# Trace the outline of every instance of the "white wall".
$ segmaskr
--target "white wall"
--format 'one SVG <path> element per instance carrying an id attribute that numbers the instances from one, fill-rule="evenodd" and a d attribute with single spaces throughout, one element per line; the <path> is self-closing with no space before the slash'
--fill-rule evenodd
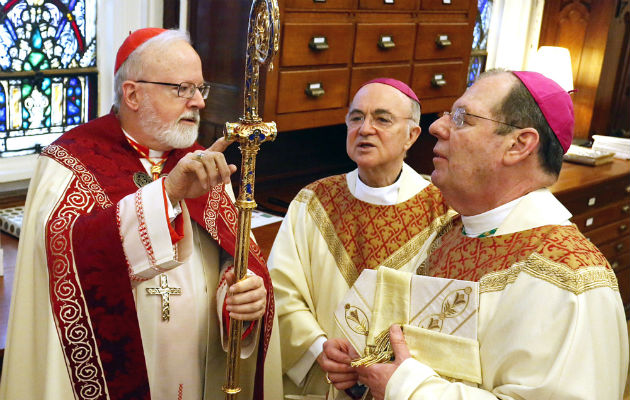
<path id="1" fill-rule="evenodd" d="M 485 69 L 502 68 L 518 71 L 526 69 L 529 57 L 537 52 L 544 0 L 494 0 L 488 40 L 488 56 Z"/>

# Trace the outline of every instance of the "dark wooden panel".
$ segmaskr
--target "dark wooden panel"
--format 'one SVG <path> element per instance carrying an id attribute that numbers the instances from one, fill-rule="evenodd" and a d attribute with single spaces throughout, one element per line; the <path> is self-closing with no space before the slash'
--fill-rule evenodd
<path id="1" fill-rule="evenodd" d="M 445 97 L 459 96 L 463 93 L 465 86 L 465 70 L 467 65 L 460 61 L 452 62 L 417 64 L 414 65 L 412 81 L 412 88 L 420 98 Z M 441 75 L 446 83 L 444 86 L 437 86 L 432 83 L 435 77 Z"/>
<path id="2" fill-rule="evenodd" d="M 629 267 L 630 263 L 622 263 L 620 258 L 626 253 L 630 252 L 630 235 L 626 235 L 605 245 L 597 246 L 600 250 L 609 261 L 610 264 L 612 265 L 614 261 L 617 261 L 617 268 Z"/>
<path id="3" fill-rule="evenodd" d="M 384 77 L 393 78 L 401 81 L 410 84 L 411 70 L 411 66 L 407 64 L 402 65 L 387 65 L 355 67 L 352 70 L 350 89 L 350 96 L 349 100 L 350 102 L 360 87 L 366 82 L 375 78 Z"/>
<path id="4" fill-rule="evenodd" d="M 588 231 L 627 217 L 630 215 L 630 199 L 624 199 L 624 200 L 608 206 L 598 209 L 594 211 L 581 214 L 571 219 L 582 232 L 586 232 Z"/>
<path id="5" fill-rule="evenodd" d="M 357 26 L 356 41 L 354 55 L 354 63 L 391 62 L 409 60 L 413 53 L 414 42 L 416 25 L 412 23 L 394 24 L 369 24 L 359 23 Z M 379 47 L 379 40 L 383 37 L 390 37 L 396 47 L 386 49 Z"/>
<path id="6" fill-rule="evenodd" d="M 606 226 L 592 230 L 584 234 L 589 240 L 597 246 L 605 244 L 610 241 L 616 239 L 622 235 L 627 236 L 630 230 L 630 218 L 628 218 Z"/>
<path id="7" fill-rule="evenodd" d="M 180 0 L 163 0 L 163 27 L 168 29 L 173 28 L 178 28 L 179 26 Z"/>
<path id="8" fill-rule="evenodd" d="M 421 0 L 421 8 L 425 10 L 453 11 L 457 10 L 458 11 L 464 10 L 468 10 L 470 2 L 466 0 Z"/>
<path id="9" fill-rule="evenodd" d="M 299 111 L 316 110 L 344 107 L 347 105 L 349 77 L 350 70 L 347 68 L 336 68 L 332 69 L 325 69 L 294 71 L 286 71 L 280 72 L 277 111 L 279 114 Z M 309 96 L 305 93 L 309 85 L 320 84 L 324 91 L 324 94 L 318 97 Z"/>
<path id="10" fill-rule="evenodd" d="M 627 177 L 619 177 L 586 187 L 582 190 L 559 194 L 558 198 L 573 215 L 581 214 L 590 210 L 598 209 L 622 198 L 627 198 L 630 187 L 630 183 Z"/>
<path id="11" fill-rule="evenodd" d="M 359 9 L 374 10 L 412 10 L 417 9 L 419 4 L 419 0 L 359 0 Z"/>
<path id="12" fill-rule="evenodd" d="M 469 25 L 465 23 L 449 24 L 431 24 L 419 23 L 415 51 L 415 60 L 439 59 L 450 58 L 464 58 L 470 53 L 472 38 L 471 31 Z M 438 44 L 439 40 L 447 38 L 451 44 L 445 47 Z"/>
<path id="13" fill-rule="evenodd" d="M 356 7 L 356 0 L 286 0 L 285 3 L 287 8 L 308 9 L 322 10 L 333 9 L 348 9 Z"/>
<path id="14" fill-rule="evenodd" d="M 573 100 L 575 112 L 575 138 L 587 138 L 593 133 L 589 131 L 591 125 L 597 89 L 601 79 L 611 79 L 611 77 L 601 75 L 604 56 L 611 22 L 614 14 L 616 2 L 595 0 L 583 1 L 549 0 L 545 2 L 539 42 L 539 46 L 559 46 L 568 48 L 571 54 L 573 71 L 574 87 L 578 90 L 573 96 Z"/>
<path id="15" fill-rule="evenodd" d="M 354 36 L 354 27 L 352 23 L 334 24 L 301 24 L 285 23 L 283 33 L 284 37 L 280 61 L 280 66 L 298 66 L 311 65 L 340 64 L 349 63 L 351 59 Z M 317 50 L 308 45 L 315 38 L 316 41 L 324 40 L 329 48 L 322 50 Z"/>

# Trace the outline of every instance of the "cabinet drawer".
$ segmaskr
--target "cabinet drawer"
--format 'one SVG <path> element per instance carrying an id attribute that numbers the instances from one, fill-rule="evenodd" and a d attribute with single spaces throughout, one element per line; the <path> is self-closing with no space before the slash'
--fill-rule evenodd
<path id="1" fill-rule="evenodd" d="M 623 219 L 623 220 L 592 230 L 584 234 L 593 243 L 598 247 L 601 245 L 618 238 L 622 236 L 627 236 L 630 229 L 630 219 Z"/>
<path id="2" fill-rule="evenodd" d="M 472 35 L 468 25 L 464 23 L 450 24 L 427 24 L 421 23 L 418 27 L 417 37 L 415 51 L 415 60 L 421 60 L 447 58 L 465 58 L 470 52 Z"/>
<path id="3" fill-rule="evenodd" d="M 356 40 L 354 54 L 354 63 L 385 62 L 406 61 L 412 57 L 416 26 L 412 23 L 394 24 L 371 24 L 359 23 L 357 27 Z"/>
<path id="4" fill-rule="evenodd" d="M 623 237 L 606 244 L 599 246 L 600 250 L 609 261 L 612 265 L 613 261 L 618 260 L 619 257 L 625 253 L 630 253 L 630 236 L 624 235 Z M 623 266 L 628 266 L 627 264 Z"/>
<path id="5" fill-rule="evenodd" d="M 345 9 L 354 8 L 356 0 L 286 0 L 285 3 L 287 8 L 312 9 Z"/>
<path id="6" fill-rule="evenodd" d="M 350 62 L 354 31 L 352 23 L 334 24 L 304 24 L 286 23 L 284 26 L 282 52 L 280 60 L 281 66 L 321 65 L 326 64 L 344 64 Z"/>
<path id="7" fill-rule="evenodd" d="M 468 10 L 469 6 L 469 0 L 421 0 L 421 8 L 425 10 L 437 10 L 441 11 L 458 10 Z"/>
<path id="8" fill-rule="evenodd" d="M 409 84 L 411 73 L 411 65 L 391 65 L 387 66 L 361 67 L 356 67 L 352 69 L 352 72 L 350 88 L 350 102 L 353 97 L 361 86 L 366 82 L 373 79 L 382 77 L 393 78 Z"/>
<path id="9" fill-rule="evenodd" d="M 627 199 L 623 201 L 589 212 L 573 217 L 572 220 L 579 229 L 583 233 L 602 226 L 627 217 L 630 216 L 630 203 Z"/>
<path id="10" fill-rule="evenodd" d="M 348 101 L 349 68 L 337 68 L 335 69 L 325 69 L 301 71 L 283 71 L 279 72 L 278 100 L 277 113 L 283 113 L 336 108 L 345 107 Z M 310 94 L 306 93 L 310 88 Z"/>
<path id="11" fill-rule="evenodd" d="M 384 10 L 413 10 L 418 8 L 418 0 L 359 0 L 359 9 Z"/>
<path id="12" fill-rule="evenodd" d="M 627 252 L 616 256 L 615 258 L 610 261 L 611 266 L 615 272 L 620 271 L 626 269 L 624 270 L 630 269 L 630 252 Z"/>
<path id="13" fill-rule="evenodd" d="M 627 311 L 630 300 L 630 268 L 624 268 L 626 269 L 615 270 L 618 283 L 620 293 L 623 303 Z M 630 257 L 630 253 L 628 253 L 629 259 Z M 628 315 L 625 316 L 628 318 Z"/>
<path id="14" fill-rule="evenodd" d="M 630 186 L 627 175 L 619 178 L 592 186 L 584 189 L 561 193 L 557 197 L 570 212 L 574 215 L 578 215 L 611 203 L 620 199 L 629 199 Z"/>
<path id="15" fill-rule="evenodd" d="M 464 90 L 466 74 L 465 73 L 465 65 L 460 61 L 456 62 L 433 63 L 427 64 L 416 64 L 413 69 L 412 88 L 422 101 L 423 98 L 458 96 L 462 94 Z"/>

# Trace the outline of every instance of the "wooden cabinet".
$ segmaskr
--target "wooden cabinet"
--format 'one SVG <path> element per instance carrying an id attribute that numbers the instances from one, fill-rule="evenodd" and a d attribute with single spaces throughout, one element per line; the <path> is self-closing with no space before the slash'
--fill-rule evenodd
<path id="1" fill-rule="evenodd" d="M 423 113 L 439 112 L 449 108 L 453 101 L 464 91 L 477 2 L 473 0 L 280 0 L 281 35 L 279 53 L 274 60 L 274 70 L 262 74 L 260 91 L 261 113 L 264 120 L 276 121 L 279 131 L 288 131 L 342 124 L 347 107 L 357 89 L 367 80 L 383 76 L 393 77 L 409 84 L 421 98 Z M 221 129 L 224 122 L 237 119 L 242 112 L 244 51 L 250 0 L 191 0 L 189 22 L 192 39 L 202 58 L 205 78 L 213 84 L 214 97 L 221 97 L 221 101 L 211 99 L 203 113 L 202 135 L 213 138 L 213 129 Z"/>
<path id="2" fill-rule="evenodd" d="M 606 257 L 614 270 L 618 280 L 622 298 L 626 312 L 626 316 L 630 318 L 630 161 L 613 160 L 613 163 L 595 167 L 564 163 L 558 182 L 550 188 L 556 196 L 569 210 L 573 215 L 572 220 L 584 235 L 596 245 Z"/>

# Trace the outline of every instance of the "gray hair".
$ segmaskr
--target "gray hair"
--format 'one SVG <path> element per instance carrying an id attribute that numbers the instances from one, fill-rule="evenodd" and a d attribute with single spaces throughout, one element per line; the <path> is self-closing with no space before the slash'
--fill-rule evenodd
<path id="1" fill-rule="evenodd" d="M 123 95 L 122 85 L 126 81 L 136 79 L 144 74 L 145 61 L 143 59 L 143 54 L 149 49 L 157 47 L 165 47 L 172 43 L 182 41 L 191 44 L 189 35 L 186 31 L 172 29 L 159 34 L 148 40 L 136 48 L 122 64 L 116 73 L 114 79 L 114 86 L 115 92 L 113 109 L 118 112 Z"/>
<path id="2" fill-rule="evenodd" d="M 421 107 L 420 103 L 419 103 L 414 100 L 410 98 L 411 108 L 411 116 L 412 120 L 410 120 L 410 129 L 414 126 L 418 125 L 420 124 L 421 114 Z"/>

